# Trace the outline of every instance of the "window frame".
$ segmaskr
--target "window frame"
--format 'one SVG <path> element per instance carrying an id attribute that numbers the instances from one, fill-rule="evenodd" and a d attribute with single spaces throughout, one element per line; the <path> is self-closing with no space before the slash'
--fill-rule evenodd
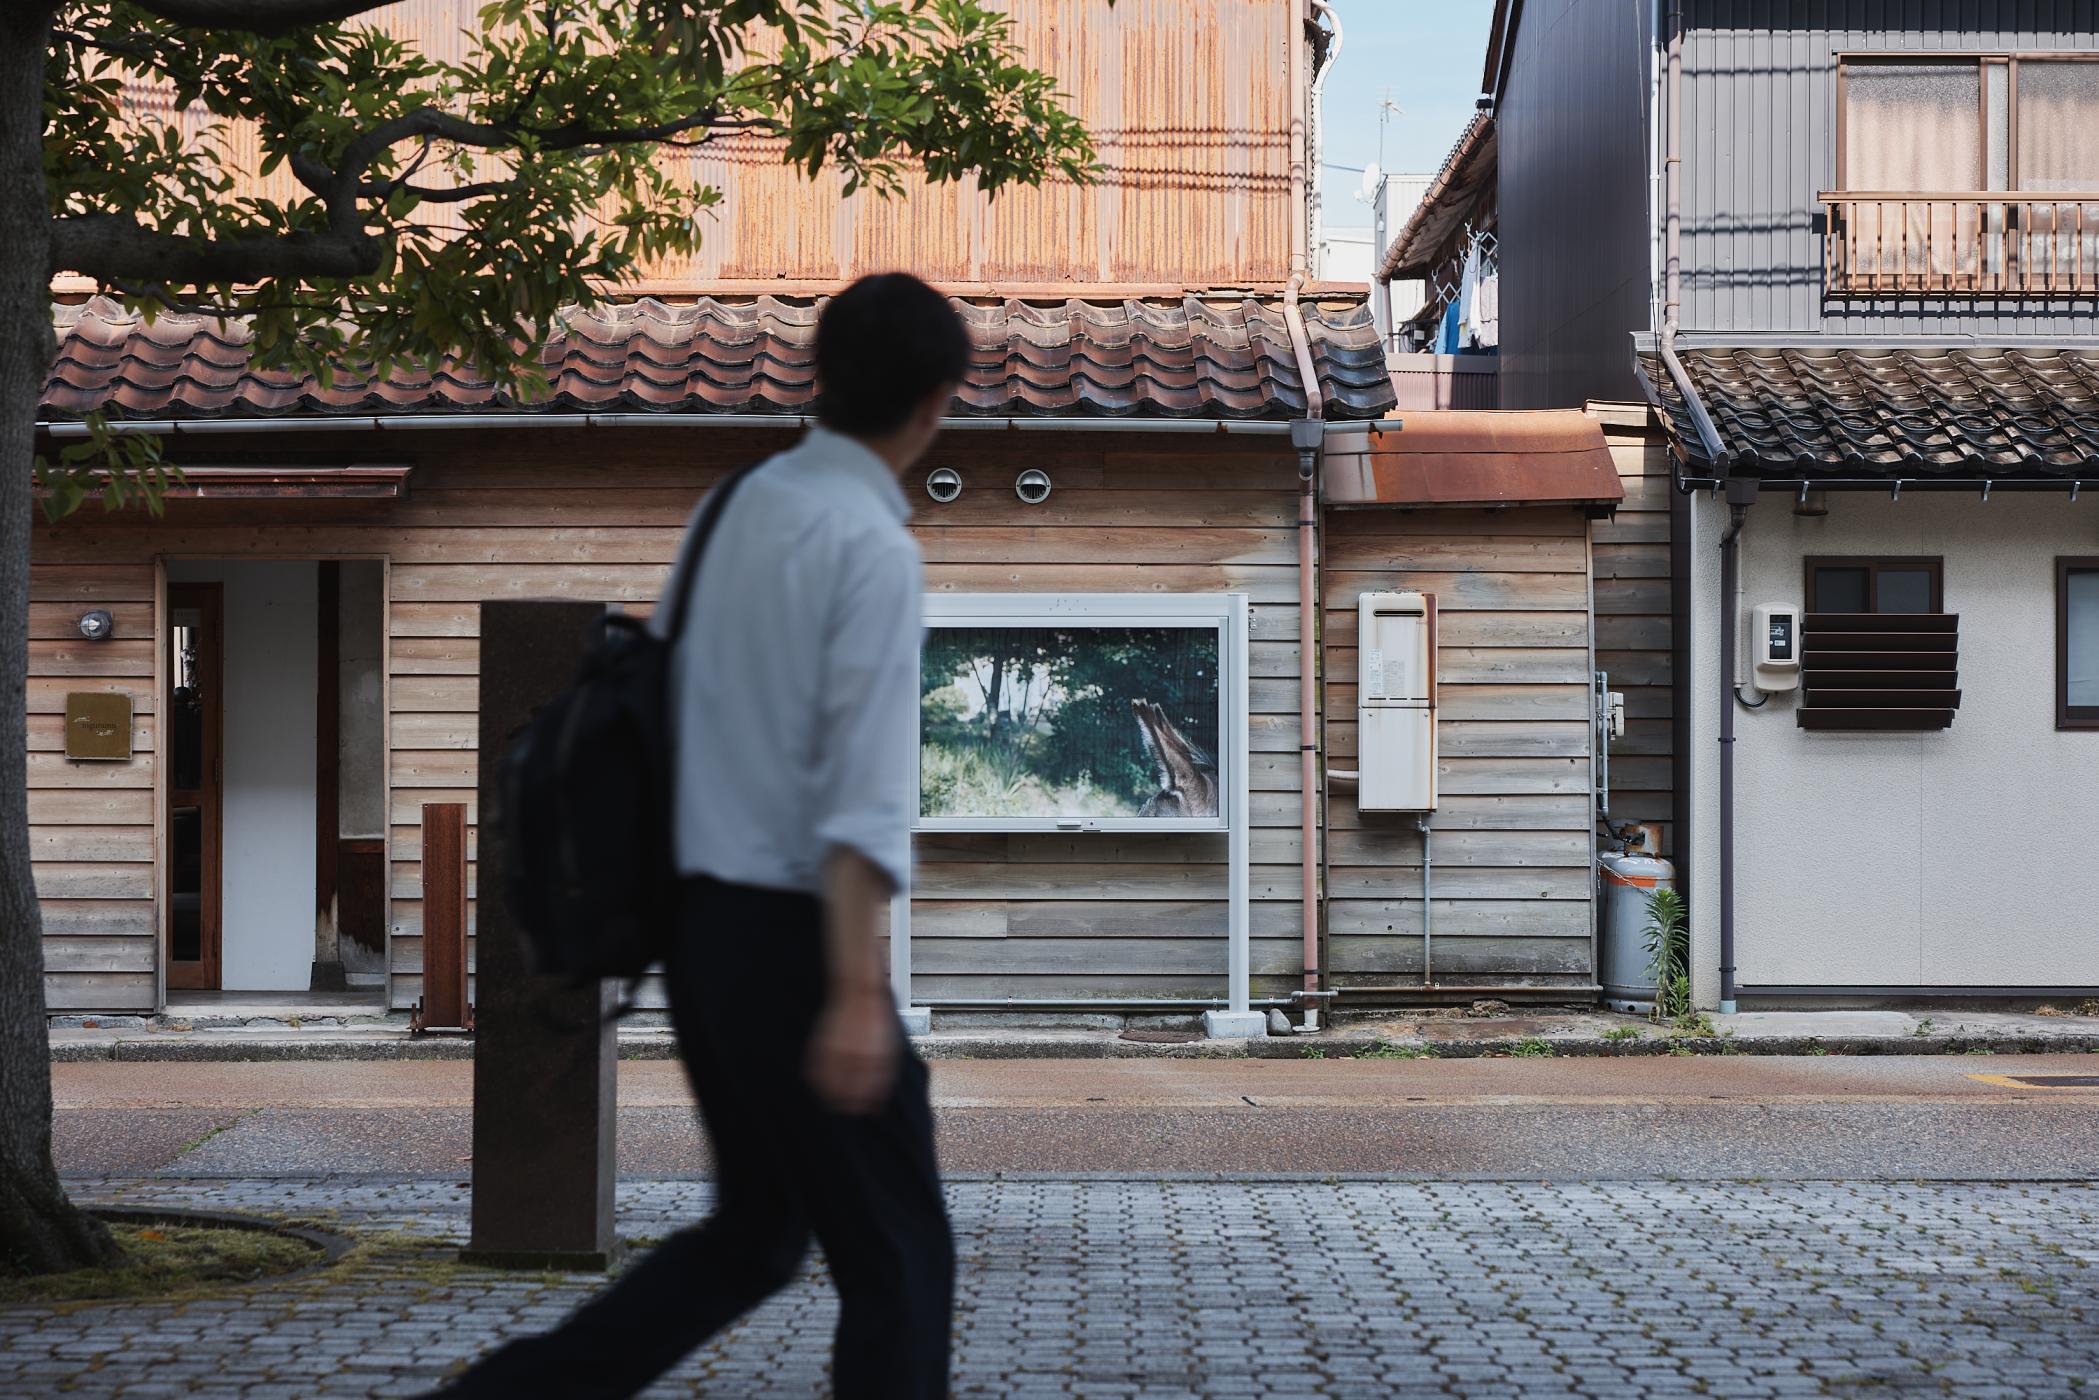
<path id="1" fill-rule="evenodd" d="M 1978 168 L 1984 172 L 1984 187 L 1988 182 L 1990 140 L 1988 67 L 1994 64 L 2006 65 L 2006 187 L 2003 192 L 1983 190 L 1974 193 L 2041 193 L 2021 190 L 2018 156 L 2019 97 L 2019 63 L 2023 61 L 2099 63 L 2099 49 L 2077 50 L 1940 50 L 1840 51 L 1835 54 L 1836 72 L 1834 194 L 1853 193 L 1847 173 L 1849 69 L 1859 66 L 1974 64 L 1978 76 L 1979 130 Z M 1916 195 L 1967 193 L 1956 191 L 1913 191 Z"/>
<path id="2" fill-rule="evenodd" d="M 1879 575 L 1883 569 L 1925 569 L 1930 575 L 1931 605 L 1926 615 L 1937 615 L 1945 613 L 1943 556 L 1915 556 L 1847 555 L 1843 556 L 1806 556 L 1803 560 L 1805 613 L 1830 611 L 1817 606 L 1816 573 L 1819 568 L 1862 567 L 1868 571 L 1868 615 L 1879 615 Z"/>
<path id="3" fill-rule="evenodd" d="M 2056 729 L 2060 731 L 2083 730 L 2099 730 L 2099 705 L 2070 705 L 2069 700 L 2069 672 L 2068 668 L 2069 616 L 2068 584 L 2071 572 L 2099 572 L 2099 556 L 2058 556 L 2055 561 L 2055 671 Z"/>

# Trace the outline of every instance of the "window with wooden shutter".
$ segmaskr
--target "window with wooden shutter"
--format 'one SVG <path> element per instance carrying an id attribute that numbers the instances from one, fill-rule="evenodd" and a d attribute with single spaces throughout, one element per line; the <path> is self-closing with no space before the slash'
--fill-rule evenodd
<path id="1" fill-rule="evenodd" d="M 1958 685 L 1958 616 L 1943 611 L 1943 569 L 1938 558 L 1817 558 L 1806 560 L 1807 608 L 1802 620 L 1802 701 L 1795 714 L 1801 728 L 1836 730 L 1929 731 L 1949 727 L 1961 700 Z"/>

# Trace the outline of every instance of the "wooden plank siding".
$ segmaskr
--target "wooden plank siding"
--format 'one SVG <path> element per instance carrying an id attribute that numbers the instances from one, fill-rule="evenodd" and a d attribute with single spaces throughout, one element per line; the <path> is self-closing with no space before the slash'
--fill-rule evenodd
<path id="1" fill-rule="evenodd" d="M 1326 515 L 1323 566 L 1324 733 L 1328 763 L 1351 770 L 1357 753 L 1357 598 L 1365 592 L 1420 590 L 1437 596 L 1440 806 L 1433 820 L 1433 962 L 1436 983 L 1568 987 L 1593 981 L 1591 914 L 1590 546 L 1586 519 L 1574 508 L 1490 510 L 1332 510 Z M 1412 987 L 1422 977 L 1421 839 L 1412 816 L 1358 812 L 1353 784 L 1333 783 L 1327 799 L 1326 904 L 1327 964 L 1335 987 Z"/>
<path id="2" fill-rule="evenodd" d="M 1614 519 L 1595 521 L 1592 527 L 1598 595 L 1596 614 L 1597 667 L 1609 674 L 1611 688 L 1625 694 L 1627 719 L 1625 736 L 1612 741 L 1610 751 L 1610 806 L 1613 823 L 1650 822 L 1663 826 L 1663 852 L 1675 854 L 1673 759 L 1673 654 L 1670 565 L 1671 464 L 1667 447 L 1647 405 L 1594 405 L 1589 412 L 1600 419 L 1627 495 Z"/>
<path id="3" fill-rule="evenodd" d="M 391 1003 L 405 1008 L 421 993 L 421 804 L 464 801 L 473 821 L 479 772 L 475 721 L 479 602 L 490 597 L 586 597 L 646 610 L 654 601 L 694 501 L 728 469 L 788 443 L 789 432 L 705 429 L 391 434 L 388 449 L 417 459 L 407 499 L 386 505 L 172 503 L 165 518 L 82 516 L 35 532 L 38 625 L 59 632 L 64 604 L 150 608 L 155 556 L 384 555 L 388 558 Z M 962 471 L 965 494 L 946 507 L 924 497 L 921 472 L 906 482 L 931 588 L 959 591 L 1246 591 L 1252 598 L 1253 931 L 1257 992 L 1283 992 L 1299 982 L 1296 475 L 1290 455 L 1258 442 L 1040 433 L 953 435 L 926 463 Z M 922 838 L 913 948 L 920 995 L 949 997 L 1222 995 L 1225 957 L 1225 869 L 1223 836 L 1115 834 L 1068 837 L 944 834 Z M 137 760 L 128 777 L 53 766 L 33 751 L 33 817 L 61 905 L 86 899 L 109 930 L 137 940 L 131 1001 L 96 1000 L 104 973 L 53 969 L 54 1006 L 151 1005 L 153 912 L 151 758 Z M 39 674 L 31 682 L 39 736 L 78 677 Z M 1027 466 L 1047 469 L 1057 489 L 1041 507 L 1021 504 L 1012 481 Z M 125 673 L 111 679 L 137 692 L 151 739 L 152 678 Z M 47 930 L 52 939 L 85 937 L 96 920 L 65 916 Z M 116 666 L 137 669 L 130 652 L 109 652 Z"/>
<path id="4" fill-rule="evenodd" d="M 154 815 L 158 756 L 155 573 L 151 560 L 93 555 L 74 563 L 36 568 L 31 575 L 28 660 L 28 804 L 34 873 L 44 922 L 47 1002 L 50 1010 L 152 1010 L 156 1004 L 158 858 Z M 64 697 L 70 691 L 118 691 L 130 695 L 135 713 L 130 761 L 68 761 L 63 754 Z M 112 612 L 112 637 L 94 644 L 79 636 L 79 615 L 98 606 Z"/>

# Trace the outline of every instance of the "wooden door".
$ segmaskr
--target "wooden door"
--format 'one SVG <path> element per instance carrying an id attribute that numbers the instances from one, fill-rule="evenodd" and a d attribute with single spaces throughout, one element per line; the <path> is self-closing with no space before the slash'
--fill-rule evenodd
<path id="1" fill-rule="evenodd" d="M 161 705 L 165 733 L 167 864 L 164 877 L 168 936 L 167 986 L 172 989 L 217 990 L 221 981 L 222 841 L 223 590 L 220 583 L 182 583 L 168 586 L 167 690 Z"/>

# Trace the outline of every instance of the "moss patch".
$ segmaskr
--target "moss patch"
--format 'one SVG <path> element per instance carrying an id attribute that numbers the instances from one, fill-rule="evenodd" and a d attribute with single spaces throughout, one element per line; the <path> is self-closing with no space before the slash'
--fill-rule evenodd
<path id="1" fill-rule="evenodd" d="M 253 1282 L 319 1263 L 322 1249 L 307 1240 L 270 1231 L 210 1226 L 152 1225 L 117 1222 L 109 1226 L 123 1256 L 109 1267 L 30 1277 L 0 1277 L 0 1304 L 57 1303 L 167 1296 Z"/>

